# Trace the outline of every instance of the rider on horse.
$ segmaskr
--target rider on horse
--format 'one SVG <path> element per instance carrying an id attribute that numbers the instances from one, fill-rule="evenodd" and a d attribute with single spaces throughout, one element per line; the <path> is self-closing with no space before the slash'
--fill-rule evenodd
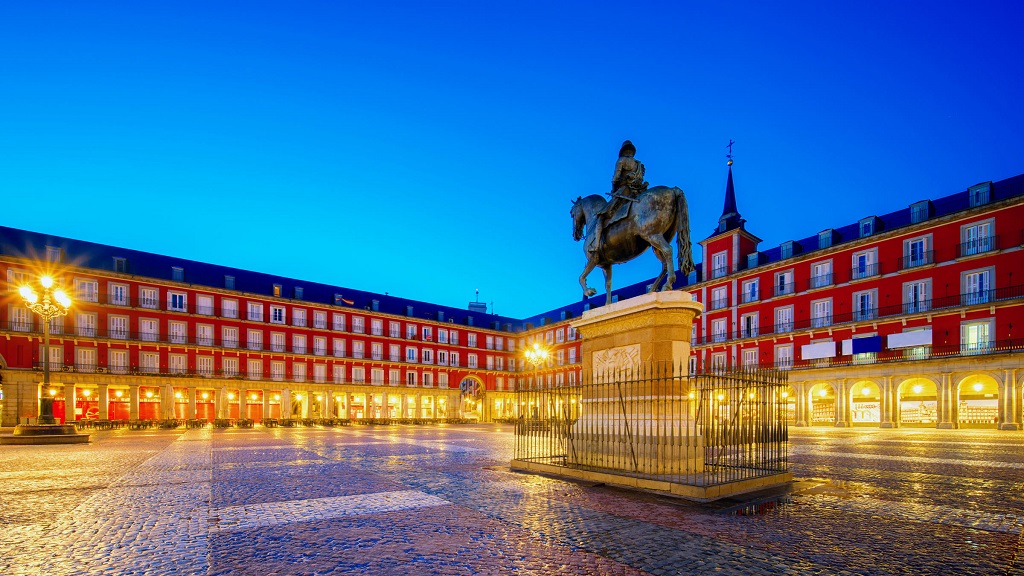
<path id="1" fill-rule="evenodd" d="M 603 230 L 606 225 L 612 223 L 607 220 L 615 217 L 616 213 L 625 202 L 630 202 L 648 188 L 648 183 L 643 179 L 645 170 L 643 164 L 634 158 L 636 151 L 635 146 L 627 139 L 621 146 L 612 181 L 611 201 L 597 214 L 597 221 L 594 232 L 587 247 L 587 252 L 596 253 L 599 249 Z"/>

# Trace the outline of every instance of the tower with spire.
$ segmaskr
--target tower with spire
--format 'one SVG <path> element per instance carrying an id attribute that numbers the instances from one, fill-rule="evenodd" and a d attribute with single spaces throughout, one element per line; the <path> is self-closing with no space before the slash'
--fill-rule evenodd
<path id="1" fill-rule="evenodd" d="M 727 275 L 747 267 L 748 255 L 757 253 L 757 247 L 761 239 L 748 232 L 745 227 L 745 221 L 738 212 L 733 175 L 733 160 L 732 147 L 735 143 L 731 139 L 728 145 L 727 163 L 728 171 L 723 210 L 716 227 L 710 236 L 700 242 L 703 248 L 703 263 L 704 279 L 708 280 Z"/>

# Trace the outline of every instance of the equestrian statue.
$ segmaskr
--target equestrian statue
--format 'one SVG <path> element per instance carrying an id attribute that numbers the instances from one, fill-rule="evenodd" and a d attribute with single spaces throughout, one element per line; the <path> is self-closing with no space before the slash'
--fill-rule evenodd
<path id="1" fill-rule="evenodd" d="M 671 290 L 675 280 L 675 269 L 671 241 L 675 236 L 678 252 L 678 268 L 684 276 L 694 270 L 690 237 L 688 208 L 684 193 L 679 187 L 654 186 L 649 188 L 644 178 L 644 165 L 634 158 L 636 150 L 633 144 L 628 140 L 623 143 L 615 168 L 609 202 L 597 194 L 572 200 L 573 237 L 576 242 L 583 239 L 587 263 L 579 279 L 585 297 L 596 295 L 596 290 L 587 286 L 586 278 L 595 267 L 600 267 L 604 272 L 607 297 L 606 303 L 611 304 L 612 265 L 626 262 L 639 256 L 650 246 L 662 265 L 662 270 L 648 291 Z"/>

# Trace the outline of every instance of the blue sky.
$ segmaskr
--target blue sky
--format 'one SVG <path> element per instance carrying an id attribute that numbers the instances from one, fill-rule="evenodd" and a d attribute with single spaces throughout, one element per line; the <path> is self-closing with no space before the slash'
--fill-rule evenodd
<path id="1" fill-rule="evenodd" d="M 695 240 L 708 236 L 722 210 L 727 142 L 735 139 L 735 179 L 739 208 L 765 249 L 876 214 L 1024 172 L 1024 73 L 1018 36 L 1023 9 L 1018 2 L 850 3 L 790 2 L 540 3 L 155 2 L 151 3 L 10 2 L 0 8 L 0 224 L 455 306 L 473 299 L 476 288 L 497 314 L 525 317 L 580 299 L 581 245 L 571 241 L 570 198 L 607 191 L 619 144 L 630 138 L 652 184 L 678 185 L 688 194 Z M 614 270 L 617 288 L 655 275 L 658 263 L 649 255 Z M 590 284 L 603 286 L 599 271 Z"/>

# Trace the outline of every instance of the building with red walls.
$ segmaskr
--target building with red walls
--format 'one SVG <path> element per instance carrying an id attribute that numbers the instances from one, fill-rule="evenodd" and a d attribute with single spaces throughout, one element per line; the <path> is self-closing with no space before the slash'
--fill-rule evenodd
<path id="1" fill-rule="evenodd" d="M 39 395 L 53 393 L 59 419 L 330 417 L 409 419 L 466 418 L 496 420 L 516 417 L 514 388 L 573 386 L 580 378 L 579 339 L 571 320 L 604 301 L 604 294 L 525 319 L 494 316 L 481 309 L 465 310 L 0 227 L 0 266 L 9 286 L 0 305 L 0 373 L 3 393 L 2 424 L 6 426 L 37 416 Z M 794 425 L 968 427 L 1021 428 L 1024 382 L 1020 353 L 1024 348 L 1024 175 L 976 185 L 957 192 L 764 249 L 740 215 L 730 162 L 723 212 L 712 234 L 700 242 L 704 262 L 680 284 L 706 306 L 694 329 L 691 371 L 758 366 L 789 370 L 791 420 Z M 53 273 L 76 300 L 70 315 L 53 325 L 51 390 L 41 390 L 42 329 L 17 296 L 16 286 L 44 272 Z M 552 349 L 546 364 L 529 365 L 520 352 L 537 340 Z M 644 293 L 648 282 L 613 291 L 615 301 Z"/>

